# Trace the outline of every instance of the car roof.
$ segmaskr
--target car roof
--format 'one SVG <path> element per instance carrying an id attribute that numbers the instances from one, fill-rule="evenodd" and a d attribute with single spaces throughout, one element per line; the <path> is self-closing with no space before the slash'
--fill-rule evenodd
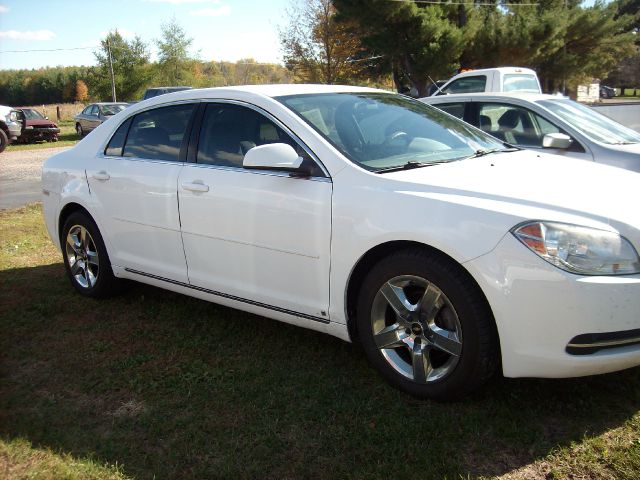
<path id="1" fill-rule="evenodd" d="M 310 94 L 333 93 L 358 92 L 380 92 L 381 90 L 365 87 L 338 85 L 314 84 L 264 84 L 260 85 L 249 85 L 229 87 L 222 87 L 194 90 L 192 94 L 196 92 L 210 93 L 214 96 L 225 90 L 230 91 L 244 92 L 257 94 L 269 97 L 274 97 L 291 95 Z"/>
<path id="2" fill-rule="evenodd" d="M 477 92 L 473 93 L 460 93 L 420 98 L 420 100 L 425 100 L 429 103 L 445 103 L 448 101 L 454 101 L 457 99 L 465 98 L 478 99 L 517 99 L 535 102 L 542 100 L 550 100 L 569 99 L 567 97 L 556 95 L 525 92 Z"/>

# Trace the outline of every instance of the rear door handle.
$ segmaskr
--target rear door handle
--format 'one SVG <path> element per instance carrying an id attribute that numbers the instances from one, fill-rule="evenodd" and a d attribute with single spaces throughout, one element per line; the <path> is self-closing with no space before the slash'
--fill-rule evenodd
<path id="1" fill-rule="evenodd" d="M 182 188 L 189 191 L 196 192 L 208 192 L 209 190 L 209 186 L 205 184 L 200 180 L 196 180 L 192 182 L 185 182 L 181 184 Z"/>
<path id="2" fill-rule="evenodd" d="M 110 176 L 106 171 L 102 170 L 104 171 L 100 171 L 93 174 L 93 178 L 100 181 L 106 181 L 110 179 Z"/>

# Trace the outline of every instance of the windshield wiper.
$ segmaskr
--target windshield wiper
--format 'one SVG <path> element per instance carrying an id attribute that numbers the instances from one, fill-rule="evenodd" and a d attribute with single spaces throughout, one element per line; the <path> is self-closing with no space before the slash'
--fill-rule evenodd
<path id="1" fill-rule="evenodd" d="M 413 161 L 409 161 L 404 164 L 390 167 L 383 168 L 375 171 L 375 173 L 385 173 L 397 171 L 407 170 L 429 166 L 434 165 L 440 163 L 446 163 L 443 161 L 423 162 Z"/>
<path id="2" fill-rule="evenodd" d="M 499 153 L 517 151 L 522 149 L 509 145 L 508 148 L 501 149 L 497 148 L 491 149 L 479 149 L 473 154 L 464 158 L 467 159 L 478 158 L 484 156 L 494 153 Z"/>

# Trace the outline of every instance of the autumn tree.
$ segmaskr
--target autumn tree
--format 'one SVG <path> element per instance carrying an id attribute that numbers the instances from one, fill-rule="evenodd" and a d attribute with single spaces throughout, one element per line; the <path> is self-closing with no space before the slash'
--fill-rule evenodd
<path id="1" fill-rule="evenodd" d="M 81 80 L 77 80 L 75 86 L 75 101 L 78 102 L 83 102 L 88 99 L 88 88 L 85 82 Z"/>
<path id="2" fill-rule="evenodd" d="M 330 0 L 301 0 L 303 2 L 293 3 L 288 11 L 289 21 L 288 25 L 279 31 L 285 66 L 294 73 L 296 79 L 305 82 L 333 84 L 338 83 L 348 83 L 361 74 L 363 66 L 358 56 L 363 50 L 353 21 L 338 22 L 336 18 L 336 10 Z"/>

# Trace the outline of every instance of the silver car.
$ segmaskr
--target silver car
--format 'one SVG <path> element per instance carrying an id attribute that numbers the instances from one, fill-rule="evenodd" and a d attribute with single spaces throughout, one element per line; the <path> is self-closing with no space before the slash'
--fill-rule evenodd
<path id="1" fill-rule="evenodd" d="M 109 118 L 114 115 L 125 109 L 130 104 L 126 103 L 102 102 L 88 105 L 82 112 L 75 116 L 76 126 L 75 126 L 77 134 L 82 138 L 83 137 Z"/>
<path id="2" fill-rule="evenodd" d="M 507 143 L 529 149 L 544 149 L 545 153 L 550 153 L 593 161 L 640 172 L 640 134 L 618 123 L 588 107 L 564 97 L 543 94 L 511 93 L 474 93 L 422 98 L 421 101 L 439 108 L 475 126 Z"/>

